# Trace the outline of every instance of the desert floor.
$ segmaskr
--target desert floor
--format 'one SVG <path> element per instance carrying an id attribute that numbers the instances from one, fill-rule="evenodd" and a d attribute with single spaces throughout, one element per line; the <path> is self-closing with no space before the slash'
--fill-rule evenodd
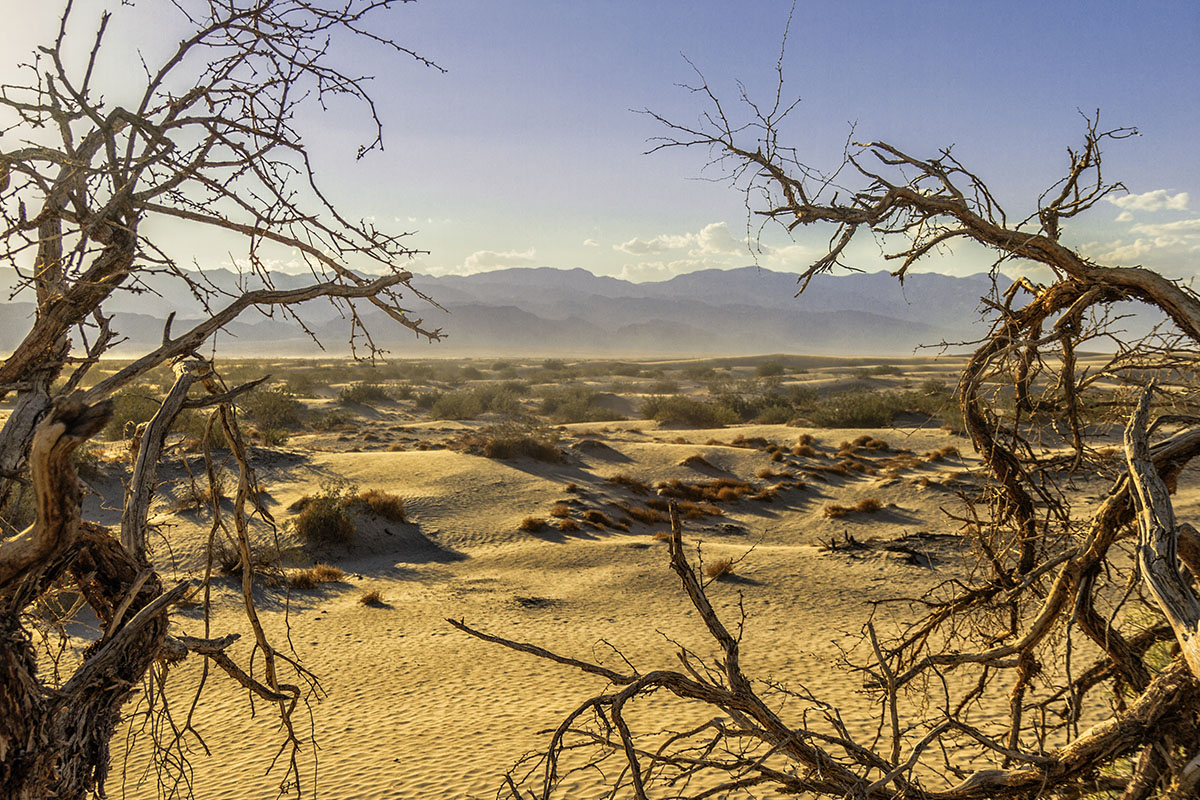
<path id="1" fill-rule="evenodd" d="M 929 414 L 900 414 L 889 424 L 868 428 L 817 428 L 801 414 L 785 423 L 743 422 L 705 429 L 635 418 L 651 387 L 698 398 L 714 391 L 707 379 L 714 366 L 745 390 L 768 377 L 770 392 L 801 385 L 818 398 L 854 387 L 883 392 L 933 391 L 937 381 L 953 383 L 956 360 L 896 359 L 874 365 L 820 358 L 788 363 L 782 376 L 763 376 L 762 359 L 640 365 L 650 376 L 576 373 L 564 382 L 596 390 L 595 402 L 629 419 L 565 423 L 543 420 L 539 432 L 554 439 L 561 461 L 483 457 L 461 444 L 498 423 L 489 411 L 465 420 L 433 419 L 411 399 L 338 404 L 339 385 L 325 378 L 302 402 L 308 415 L 339 409 L 336 424 L 317 431 L 302 421 L 280 441 L 255 448 L 253 462 L 277 529 L 256 522 L 256 541 L 273 555 L 254 596 L 271 640 L 319 679 L 295 717 L 306 748 L 299 754 L 302 779 L 330 798 L 492 797 L 517 758 L 541 746 L 566 713 L 605 688 L 604 680 L 467 636 L 445 622 L 449 617 L 497 635 L 544 646 L 562 654 L 619 666 L 623 657 L 642 670 L 677 667 L 678 642 L 705 656 L 714 650 L 668 564 L 667 546 L 653 535 L 667 528 L 646 505 L 669 483 L 749 486 L 706 505 L 710 515 L 684 521 L 684 540 L 705 564 L 733 558 L 732 571 L 708 585 L 715 607 L 732 626 L 745 611 L 742 657 L 749 675 L 786 682 L 839 707 L 851 730 L 869 740 L 879 716 L 857 677 L 836 666 L 842 649 L 854 645 L 874 608 L 876 626 L 890 626 L 914 612 L 905 604 L 874 606 L 871 601 L 917 594 L 969 569 L 973 559 L 954 514 L 961 510 L 960 494 L 979 490 L 969 443 Z M 171 721 L 181 727 L 189 714 L 197 736 L 187 736 L 190 788 L 199 798 L 274 797 L 286 770 L 268 770 L 281 742 L 274 708 L 256 701 L 219 671 L 210 673 L 194 709 L 189 708 L 203 665 L 194 656 L 170 670 Z M 202 459 L 180 447 L 163 461 L 154 555 L 166 581 L 203 579 L 212 514 L 202 503 L 187 503 L 188 471 L 203 473 Z M 375 489 L 404 499 L 405 522 L 360 513 L 354 535 L 343 543 L 305 541 L 291 521 L 324 484 L 348 492 Z M 118 747 L 107 791 L 111 797 L 157 798 L 160 767 L 147 744 L 154 724 L 160 737 L 169 732 L 142 693 Z M 237 578 L 218 572 L 212 580 L 208 626 L 198 602 L 175 615 L 174 632 L 192 635 L 244 634 L 229 653 L 248 664 L 251 644 Z M 100 447 L 84 514 L 104 524 L 120 519 L 122 442 Z M 648 728 L 678 728 L 712 713 L 666 701 L 633 713 Z M 288 577 L 319 561 L 342 569 L 341 578 L 300 589 Z M 601 796 L 598 779 L 590 772 L 571 777 L 565 797 Z M 534 414 L 545 386 L 538 372 L 521 402 Z M 75 651 L 94 637 L 83 619 L 69 626 Z M 276 374 L 303 375 L 302 367 L 259 365 Z M 489 384 L 487 370 L 454 390 Z"/>

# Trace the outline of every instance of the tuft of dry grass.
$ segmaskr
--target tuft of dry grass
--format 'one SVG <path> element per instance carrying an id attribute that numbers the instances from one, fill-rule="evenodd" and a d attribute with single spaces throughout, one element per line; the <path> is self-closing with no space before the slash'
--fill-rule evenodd
<path id="1" fill-rule="evenodd" d="M 578 531 L 582 528 L 575 520 L 568 518 L 563 518 L 557 524 L 557 529 L 561 532 L 573 532 Z"/>
<path id="2" fill-rule="evenodd" d="M 548 524 L 544 519 L 537 517 L 529 516 L 522 520 L 518 527 L 519 530 L 527 532 L 538 532 L 544 530 Z"/>
<path id="3" fill-rule="evenodd" d="M 696 469 L 703 468 L 716 470 L 717 468 L 700 453 L 696 453 L 685 457 L 678 465 Z"/>
<path id="4" fill-rule="evenodd" d="M 647 524 L 654 524 L 666 521 L 666 515 L 659 510 L 647 507 L 631 506 L 622 506 L 622 509 L 631 517 L 635 520 Z"/>
<path id="5" fill-rule="evenodd" d="M 793 455 L 811 458 L 819 457 L 818 451 L 809 444 L 799 444 L 792 449 Z"/>
<path id="6" fill-rule="evenodd" d="M 337 567 L 323 563 L 319 563 L 311 567 L 291 571 L 286 574 L 286 582 L 289 588 L 300 590 L 308 590 L 316 588 L 319 584 L 337 582 L 341 580 L 344 575 L 344 571 Z"/>
<path id="7" fill-rule="evenodd" d="M 791 473 L 785 472 L 777 471 L 769 467 L 763 467 L 756 472 L 756 477 L 763 480 L 774 479 L 789 479 L 793 477 Z"/>
<path id="8" fill-rule="evenodd" d="M 656 541 L 668 541 L 671 539 L 672 535 L 671 531 L 667 530 L 659 530 L 653 534 L 652 538 Z"/>
<path id="9" fill-rule="evenodd" d="M 704 575 L 711 580 L 718 580 L 733 574 L 733 559 L 728 557 L 723 557 L 710 562 L 704 566 Z"/>
<path id="10" fill-rule="evenodd" d="M 853 508 L 837 504 L 830 504 L 824 507 L 823 514 L 825 518 L 840 518 L 845 516 L 852 512 Z"/>
<path id="11" fill-rule="evenodd" d="M 570 517 L 571 511 L 570 506 L 566 503 L 560 502 L 552 506 L 549 512 L 550 517 L 561 519 Z"/>
<path id="12" fill-rule="evenodd" d="M 814 437 L 809 433 L 802 433 L 797 438 L 797 446 L 802 447 L 809 446 L 814 442 Z"/>
<path id="13" fill-rule="evenodd" d="M 602 511 L 595 509 L 589 509 L 583 515 L 584 520 L 593 525 L 603 528 L 612 527 L 614 523 L 610 517 Z"/>
<path id="14" fill-rule="evenodd" d="M 651 493 L 651 487 L 645 482 L 628 475 L 629 474 L 621 473 L 607 479 L 608 483 L 625 487 L 636 494 L 644 495 Z"/>
<path id="15" fill-rule="evenodd" d="M 573 482 L 569 482 L 564 488 L 565 492 L 578 493 L 583 491 L 577 483 Z"/>
<path id="16" fill-rule="evenodd" d="M 387 605 L 380 590 L 373 590 L 363 594 L 359 599 L 358 602 L 363 605 L 379 607 Z"/>
<path id="17" fill-rule="evenodd" d="M 405 505 L 403 499 L 397 495 L 375 489 L 367 489 L 358 494 L 357 499 L 365 505 L 376 516 L 395 522 L 406 522 Z"/>
<path id="18" fill-rule="evenodd" d="M 883 505 L 880 500 L 874 497 L 861 498 L 855 505 L 854 510 L 861 513 L 876 513 L 882 509 Z"/>

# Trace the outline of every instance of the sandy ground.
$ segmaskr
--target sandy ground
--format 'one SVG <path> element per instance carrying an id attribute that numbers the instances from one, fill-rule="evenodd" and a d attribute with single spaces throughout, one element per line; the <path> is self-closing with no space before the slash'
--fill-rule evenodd
<path id="1" fill-rule="evenodd" d="M 304 708 L 296 716 L 307 744 L 300 761 L 303 779 L 328 798 L 492 798 L 504 774 L 522 754 L 541 747 L 564 714 L 605 687 L 603 680 L 468 637 L 444 621 L 452 617 L 495 634 L 619 666 L 618 652 L 642 670 L 676 667 L 676 641 L 704 655 L 714 650 L 669 566 L 666 545 L 652 537 L 666 525 L 633 522 L 627 531 L 585 524 L 576 532 L 520 530 L 523 518 L 547 516 L 556 503 L 567 503 L 575 520 L 594 508 L 620 519 L 620 505 L 645 500 L 609 478 L 623 474 L 651 484 L 672 479 L 698 481 L 723 476 L 777 489 L 771 502 L 746 498 L 722 505 L 723 516 L 685 522 L 685 541 L 706 560 L 737 558 L 733 576 L 710 584 L 713 603 L 731 624 L 745 608 L 744 667 L 755 678 L 783 680 L 841 708 L 852 731 L 869 735 L 879 719 L 855 679 L 835 667 L 840 649 L 855 641 L 875 600 L 916 593 L 965 571 L 972 557 L 944 509 L 958 509 L 957 490 L 971 487 L 970 455 L 924 458 L 940 448 L 969 448 L 964 439 L 938 429 L 819 430 L 777 425 L 745 425 L 715 430 L 665 429 L 648 420 L 568 425 L 559 429 L 564 461 L 494 460 L 446 448 L 470 423 L 428 422 L 398 411 L 367 417 L 357 429 L 295 437 L 282 448 L 260 450 L 255 462 L 272 512 L 281 523 L 294 514 L 287 509 L 330 477 L 396 494 L 406 502 L 407 523 L 362 519 L 351 546 L 304 550 L 285 526 L 280 539 L 286 564 L 333 563 L 345 570 L 343 579 L 311 590 L 259 589 L 259 611 L 276 646 L 298 658 L 321 681 Z M 259 700 L 252 711 L 247 694 L 222 674 L 213 673 L 191 717 L 198 737 L 189 737 L 189 788 L 198 798 L 273 797 L 285 770 L 268 770 L 280 742 L 277 717 Z M 210 522 L 205 512 L 173 512 L 183 473 L 175 461 L 165 464 L 154 556 L 168 580 L 198 577 Z M 108 786 L 109 797 L 161 797 L 142 695 L 126 732 L 130 755 L 116 763 Z M 211 633 L 248 632 L 234 578 L 214 581 Z M 175 724 L 186 716 L 202 663 L 193 657 L 170 671 Z M 84 512 L 101 523 L 119 519 L 120 484 L 97 480 Z M 855 451 L 866 471 L 829 472 L 840 444 L 862 436 L 884 439 L 889 449 Z M 644 721 L 668 727 L 708 718 L 707 711 L 668 704 Z M 847 538 L 900 543 L 919 554 L 871 549 L 829 552 L 822 544 Z M 863 499 L 879 500 L 880 511 L 827 518 L 828 504 L 852 505 Z M 601 784 L 592 773 L 574 777 L 566 797 L 601 796 Z M 175 633 L 205 634 L 198 606 L 176 615 Z M 243 665 L 250 660 L 248 635 L 229 651 Z M 904 607 L 884 606 L 875 621 L 886 626 Z M 792 448 L 809 435 L 816 455 L 795 455 Z M 361 596 L 378 590 L 384 603 L 364 606 Z M 1198 497 L 1180 494 L 1180 509 L 1196 505 Z M 710 466 L 683 464 L 697 454 Z M 897 451 L 913 456 L 898 466 Z"/>

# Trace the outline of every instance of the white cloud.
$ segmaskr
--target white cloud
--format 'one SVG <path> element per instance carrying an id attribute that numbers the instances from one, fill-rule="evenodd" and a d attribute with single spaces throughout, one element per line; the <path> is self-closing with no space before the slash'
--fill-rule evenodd
<path id="1" fill-rule="evenodd" d="M 588 247 L 599 247 L 599 242 L 592 238 L 588 238 L 583 241 L 583 246 Z"/>
<path id="2" fill-rule="evenodd" d="M 481 271 L 513 267 L 532 266 L 535 262 L 535 248 L 530 248 L 525 251 L 498 251 L 483 250 L 477 251 L 466 257 L 462 266 L 463 272 Z"/>
<path id="3" fill-rule="evenodd" d="M 613 249 L 633 256 L 662 255 L 674 252 L 694 258 L 710 258 L 723 259 L 733 256 L 748 254 L 747 240 L 738 238 L 732 235 L 726 222 L 713 222 L 701 228 L 698 232 L 679 234 L 663 234 L 647 239 L 636 237 L 617 245 L 613 245 Z M 711 266 L 723 266 L 720 262 Z"/>
<path id="4" fill-rule="evenodd" d="M 1189 197 L 1188 192 L 1180 192 L 1171 196 L 1164 188 L 1139 194 L 1129 194 L 1117 197 L 1111 195 L 1105 198 L 1112 204 L 1127 211 L 1141 211 L 1152 212 L 1164 210 L 1188 211 Z"/>
<path id="5" fill-rule="evenodd" d="M 1130 230 L 1134 233 L 1149 236 L 1190 236 L 1200 234 L 1200 218 L 1193 218 L 1168 223 L 1154 224 L 1141 224 L 1132 226 Z"/>
<path id="6" fill-rule="evenodd" d="M 1115 221 L 1120 222 L 1131 222 L 1134 218 L 1132 213 L 1128 211 L 1123 211 L 1117 216 Z"/>

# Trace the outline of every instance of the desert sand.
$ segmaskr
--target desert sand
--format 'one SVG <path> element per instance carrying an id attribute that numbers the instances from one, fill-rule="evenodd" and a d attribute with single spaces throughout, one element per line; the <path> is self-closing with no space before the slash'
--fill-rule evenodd
<path id="1" fill-rule="evenodd" d="M 637 485 L 739 479 L 754 491 L 718 505 L 720 515 L 684 520 L 684 540 L 706 563 L 732 557 L 733 572 L 708 586 L 714 604 L 731 624 L 746 610 L 742 655 L 748 674 L 794 684 L 839 707 L 854 732 L 872 732 L 879 717 L 853 676 L 836 668 L 840 648 L 854 643 L 876 600 L 918 593 L 968 569 L 972 558 L 958 524 L 945 513 L 959 509 L 958 491 L 978 486 L 968 441 L 929 418 L 869 429 L 814 428 L 801 419 L 785 424 L 741 424 L 699 430 L 642 419 L 557 425 L 561 462 L 488 458 L 457 450 L 454 443 L 489 420 L 434 421 L 408 403 L 395 401 L 355 410 L 354 420 L 331 432 L 295 431 L 284 445 L 258 447 L 254 462 L 276 521 L 285 571 L 324 561 L 345 571 L 341 579 L 310 589 L 260 586 L 256 597 L 268 633 L 320 680 L 306 695 L 311 711 L 296 715 L 309 745 L 301 764 L 304 779 L 330 798 L 491 798 L 518 757 L 547 743 L 547 729 L 605 683 L 600 679 L 472 638 L 447 624 L 450 617 L 491 633 L 609 664 L 625 657 L 640 669 L 675 666 L 676 641 L 706 655 L 713 649 L 668 564 L 666 545 L 653 537 L 667 525 L 631 519 L 622 508 L 646 503 Z M 259 700 L 252 720 L 247 693 L 222 674 L 212 673 L 192 717 L 207 750 L 190 738 L 191 788 L 197 798 L 274 797 L 285 771 L 267 771 L 279 745 L 277 716 Z M 406 522 L 362 516 L 348 544 L 306 546 L 286 523 L 301 499 L 332 478 L 403 497 Z M 167 581 L 201 577 L 210 519 L 203 510 L 179 508 L 184 474 L 178 454 L 163 464 L 154 556 Z M 897 389 L 953 373 L 954 365 L 915 360 L 878 376 L 829 360 L 785 379 L 824 391 L 858 384 Z M 112 797 L 159 797 L 142 697 L 126 731 L 130 755 L 116 762 L 107 790 Z M 213 579 L 211 635 L 246 630 L 236 578 Z M 120 478 L 112 468 L 94 481 L 84 514 L 102 523 L 120 518 Z M 194 656 L 172 670 L 170 695 L 177 725 L 185 717 L 202 663 Z M 674 715 L 649 721 L 670 727 L 705 718 L 705 711 L 667 702 L 648 713 Z M 205 635 L 201 609 L 195 605 L 175 615 L 175 633 Z M 573 776 L 569 796 L 597 796 L 601 783 L 591 774 Z M 634 410 L 640 400 L 637 381 L 607 400 Z M 877 626 L 913 612 L 901 605 L 884 605 L 874 612 Z M 250 658 L 250 636 L 229 651 L 242 664 Z M 85 625 L 74 625 L 72 648 L 84 647 L 90 635 Z M 316 408 L 332 403 L 333 386 L 307 403 Z M 853 506 L 869 509 L 830 517 L 829 505 Z M 609 515 L 609 525 L 587 522 L 593 509 Z M 106 445 L 104 459 L 119 460 L 121 443 Z M 556 530 L 564 515 L 580 524 L 576 531 Z M 524 530 L 528 516 L 547 521 L 542 530 Z M 369 605 L 359 600 L 373 591 L 382 599 Z M 853 540 L 865 546 L 829 548 Z M 751 361 L 736 367 L 753 376 Z M 848 458 L 860 466 L 837 470 Z"/>

